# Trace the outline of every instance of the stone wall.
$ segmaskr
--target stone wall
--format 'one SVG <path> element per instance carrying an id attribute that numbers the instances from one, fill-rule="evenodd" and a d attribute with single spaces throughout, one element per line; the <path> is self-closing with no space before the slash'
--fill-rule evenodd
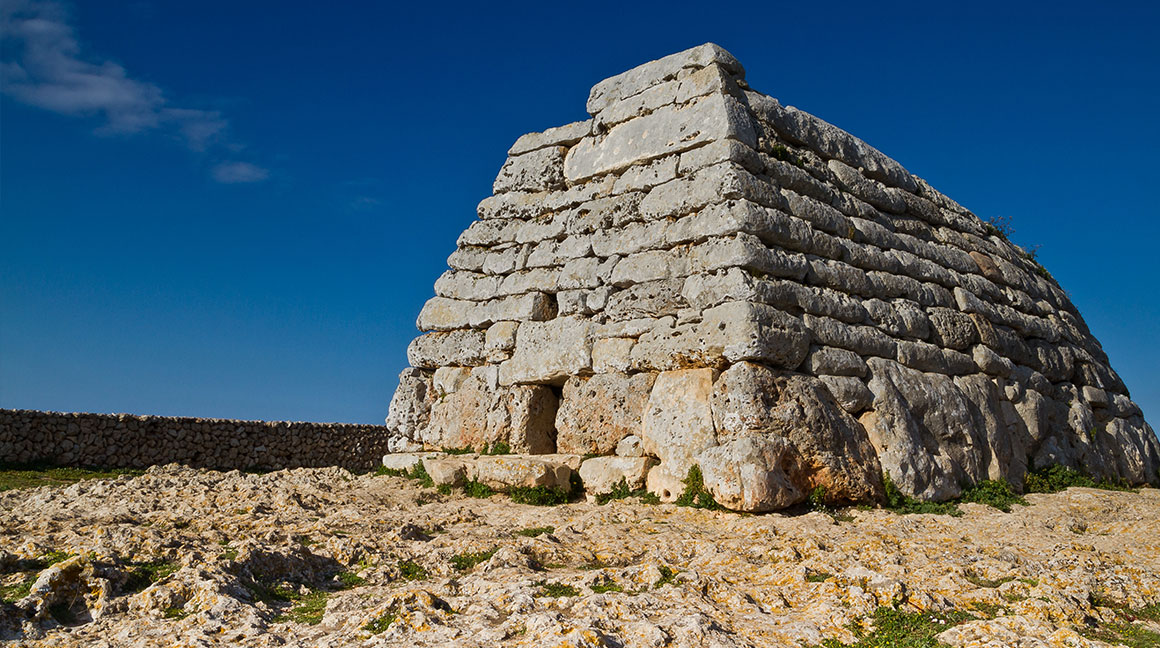
<path id="1" fill-rule="evenodd" d="M 218 419 L 79 413 L 69 413 L 0 409 L 0 462 L 11 463 L 47 462 L 62 465 L 137 468 L 176 462 L 190 466 L 220 469 L 272 469 L 335 466 L 361 470 L 372 468 L 380 461 L 387 448 L 387 429 L 382 426 L 330 423 L 248 421 Z"/>
<path id="2" fill-rule="evenodd" d="M 674 484 L 693 463 L 719 482 L 718 499 L 749 497 L 733 492 L 742 473 L 772 508 L 799 500 L 819 485 L 838 498 L 865 499 L 880 493 L 883 471 L 909 496 L 942 500 L 983 479 L 1006 479 L 1018 489 L 1028 468 L 1062 463 L 1108 478 L 1157 483 L 1160 444 L 1069 297 L 1043 267 L 996 229 L 860 139 L 747 86 L 742 66 L 726 51 L 708 44 L 643 65 L 593 86 L 587 104 L 591 119 L 518 138 L 474 221 L 462 235 L 416 325 L 424 333 L 414 340 L 388 416 L 394 452 L 507 441 L 516 451 L 611 454 L 625 437 L 640 437 L 645 453 L 661 460 L 649 482 Z"/>

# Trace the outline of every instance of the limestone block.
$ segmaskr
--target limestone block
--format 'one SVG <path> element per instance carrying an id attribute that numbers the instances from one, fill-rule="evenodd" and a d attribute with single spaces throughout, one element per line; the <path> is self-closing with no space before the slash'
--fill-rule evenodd
<path id="1" fill-rule="evenodd" d="M 649 397 L 640 432 L 645 453 L 659 458 L 670 475 L 683 477 L 694 463 L 694 457 L 701 451 L 716 444 L 716 435 L 713 420 L 711 403 L 714 371 L 707 369 L 688 369 L 663 372 L 657 376 Z"/>
<path id="2" fill-rule="evenodd" d="M 499 379 L 502 385 L 522 383 L 562 384 L 568 377 L 591 370 L 592 359 L 591 354 L 593 338 L 591 321 L 583 317 L 567 316 L 544 322 L 528 322 L 521 324 L 517 332 L 516 347 L 511 359 L 501 364 Z"/>
<path id="3" fill-rule="evenodd" d="M 941 346 L 961 351 L 978 342 L 978 333 L 969 316 L 953 309 L 938 307 L 932 307 L 928 311 L 932 332 L 932 341 Z"/>
<path id="4" fill-rule="evenodd" d="M 437 396 L 441 397 L 454 392 L 471 376 L 472 370 L 466 367 L 443 366 L 435 369 L 432 384 Z"/>
<path id="5" fill-rule="evenodd" d="M 579 183 L 598 175 L 619 171 L 632 165 L 691 149 L 715 140 L 732 138 L 754 147 L 756 137 L 751 121 L 743 105 L 730 95 L 712 94 L 681 106 L 665 106 L 647 115 L 618 124 L 602 135 L 586 137 L 568 151 L 564 165 L 565 177 L 569 183 Z"/>
<path id="6" fill-rule="evenodd" d="M 631 351 L 636 342 L 635 338 L 601 338 L 594 341 L 592 351 L 593 371 L 599 374 L 608 373 L 624 373 L 628 371 L 631 365 Z"/>
<path id="7" fill-rule="evenodd" d="M 1107 407 L 1109 403 L 1108 394 L 1103 390 L 1089 386 L 1082 387 L 1082 394 L 1085 401 L 1094 409 Z"/>
<path id="8" fill-rule="evenodd" d="M 796 368 L 804 359 L 809 347 L 810 335 L 800 320 L 782 311 L 764 304 L 745 302 L 731 302 L 705 310 L 702 323 L 698 327 L 706 351 L 711 355 L 720 355 L 732 362 L 750 360 L 790 369 Z"/>
<path id="9" fill-rule="evenodd" d="M 605 494 L 610 492 L 623 480 L 631 491 L 644 488 L 649 469 L 656 461 L 651 457 L 630 457 L 612 456 L 610 457 L 596 457 L 585 460 L 579 468 L 579 474 L 584 484 L 585 492 L 590 495 Z"/>
<path id="10" fill-rule="evenodd" d="M 432 387 L 432 373 L 408 367 L 399 375 L 399 383 L 389 406 L 386 424 L 394 436 L 413 440 L 417 439 L 418 431 L 427 424 L 431 406 L 437 397 Z"/>
<path id="11" fill-rule="evenodd" d="M 474 302 L 451 299 L 443 297 L 433 297 L 425 303 L 416 321 L 417 328 L 421 331 L 446 331 L 470 327 L 472 309 L 478 308 L 479 304 Z"/>
<path id="12" fill-rule="evenodd" d="M 645 317 L 662 317 L 676 314 L 688 305 L 682 294 L 685 279 L 679 278 L 661 279 L 633 285 L 625 289 L 612 292 L 605 307 L 605 312 L 612 321 L 630 320 Z"/>
<path id="13" fill-rule="evenodd" d="M 664 503 L 674 502 L 682 493 L 685 487 L 683 481 L 687 474 L 679 476 L 673 473 L 671 467 L 662 464 L 651 467 L 646 478 L 646 490 L 655 495 Z"/>
<path id="14" fill-rule="evenodd" d="M 803 367 L 806 371 L 815 375 L 848 376 L 865 376 L 868 371 L 865 361 L 857 354 L 849 350 L 830 347 L 814 347 L 809 353 L 805 360 Z"/>
<path id="15" fill-rule="evenodd" d="M 513 385 L 508 392 L 506 406 L 508 417 L 508 442 L 512 450 L 517 453 L 538 455 L 556 452 L 556 448 L 554 423 L 559 405 L 558 399 L 555 394 L 549 387 L 541 385 Z"/>
<path id="16" fill-rule="evenodd" d="M 509 191 L 542 191 L 560 189 L 564 188 L 563 161 L 568 149 L 562 146 L 552 146 L 509 157 L 506 161 L 493 184 L 493 192 L 497 194 Z"/>
<path id="17" fill-rule="evenodd" d="M 689 274 L 689 265 L 687 254 L 680 250 L 654 250 L 629 255 L 618 262 L 612 271 L 611 282 L 615 287 L 624 287 L 636 284 L 684 277 Z"/>
<path id="18" fill-rule="evenodd" d="M 471 329 L 462 329 L 453 331 L 428 333 L 415 338 L 407 348 L 407 356 L 410 366 L 420 368 L 434 368 L 451 365 L 462 366 L 474 366 L 482 364 L 485 359 L 483 331 Z"/>
<path id="19" fill-rule="evenodd" d="M 860 419 L 876 449 L 882 465 L 902 492 L 910 496 L 928 500 L 945 500 L 959 495 L 962 485 L 988 478 L 983 466 L 990 453 L 985 435 L 972 417 L 972 405 L 948 376 L 916 371 L 889 360 L 870 358 L 871 379 L 868 386 L 875 396 L 872 410 L 862 415 Z"/>
<path id="20" fill-rule="evenodd" d="M 507 153 L 511 156 L 516 156 L 542 148 L 559 146 L 570 147 L 591 132 L 592 120 L 586 120 L 548 129 L 542 132 L 530 133 L 523 135 L 517 139 Z"/>
<path id="21" fill-rule="evenodd" d="M 820 375 L 819 379 L 825 384 L 838 404 L 843 410 L 856 415 L 869 408 L 873 401 L 873 394 L 861 379 L 856 377 L 844 376 Z"/>
<path id="22" fill-rule="evenodd" d="M 429 447 L 444 448 L 478 447 L 499 442 L 508 443 L 516 452 L 543 453 L 555 451 L 554 422 L 558 401 L 550 387 L 539 385 L 519 385 L 504 389 L 490 383 L 482 376 L 473 371 L 469 377 L 461 381 L 453 391 L 440 394 L 437 401 L 432 404 L 428 425 L 422 430 L 422 439 Z"/>
<path id="23" fill-rule="evenodd" d="M 629 375 L 621 373 L 604 373 L 587 377 L 573 376 L 564 384 L 562 402 L 555 420 L 557 450 L 561 452 L 576 454 L 608 454 L 613 452 L 621 439 L 638 432 L 655 376 L 649 373 Z"/>
<path id="24" fill-rule="evenodd" d="M 895 337 L 905 337 L 921 339 L 925 339 L 929 336 L 930 326 L 929 321 L 925 313 L 915 304 L 906 300 L 895 300 L 891 302 L 886 302 L 879 299 L 865 300 L 864 304 L 872 320 L 883 330 Z"/>
<path id="25" fill-rule="evenodd" d="M 472 460 L 465 457 L 450 458 L 445 455 L 429 455 L 421 460 L 424 468 L 436 487 L 441 486 L 461 486 L 468 477 L 468 463 Z"/>
<path id="26" fill-rule="evenodd" d="M 923 342 L 918 342 L 906 340 L 900 340 L 896 342 L 898 362 L 908 367 L 922 371 L 953 375 L 977 372 L 977 368 L 971 357 L 954 351 L 945 349 Z"/>
<path id="27" fill-rule="evenodd" d="M 678 170 L 681 175 L 687 175 L 695 172 L 703 168 L 724 162 L 732 162 L 754 173 L 760 172 L 763 167 L 761 156 L 755 149 L 735 140 L 719 140 L 706 145 L 680 154 Z"/>
<path id="28" fill-rule="evenodd" d="M 404 453 L 396 453 L 388 454 L 383 457 L 382 464 L 383 467 L 391 470 L 400 470 L 409 472 L 417 465 L 422 463 L 423 459 L 436 457 L 437 453 L 409 452 Z"/>
<path id="29" fill-rule="evenodd" d="M 486 301 L 495 297 L 500 285 L 500 278 L 480 273 L 448 270 L 441 275 L 435 284 L 435 291 L 437 296 L 463 300 L 480 301 Z"/>
<path id="30" fill-rule="evenodd" d="M 543 293 L 535 292 L 493 300 L 483 305 L 476 305 L 467 312 L 468 319 L 470 326 L 477 328 L 483 328 L 499 321 L 530 321 L 539 322 L 553 319 L 556 315 L 556 310 L 554 302 L 549 296 Z"/>
<path id="31" fill-rule="evenodd" d="M 616 456 L 625 457 L 641 457 L 644 455 L 641 438 L 634 434 L 625 437 L 618 443 L 615 452 Z"/>
<path id="32" fill-rule="evenodd" d="M 573 473 L 579 470 L 581 465 L 584 460 L 583 456 L 579 455 L 560 453 L 535 454 L 535 459 L 553 464 L 558 464 L 568 467 Z"/>
<path id="33" fill-rule="evenodd" d="M 712 407 L 718 438 L 723 441 L 747 437 L 774 437 L 786 440 L 799 458 L 798 466 L 788 476 L 801 492 L 808 493 L 818 486 L 824 486 L 831 501 L 875 501 L 881 497 L 880 469 L 867 433 L 857 421 L 841 409 L 825 385 L 819 379 L 789 372 L 776 372 L 766 367 L 750 363 L 738 363 L 722 373 L 714 385 Z"/>
<path id="34" fill-rule="evenodd" d="M 488 362 L 501 362 L 509 358 L 515 347 L 517 330 L 519 326 L 519 322 L 506 321 L 494 322 L 487 329 L 485 335 L 485 354 Z"/>
<path id="35" fill-rule="evenodd" d="M 980 370 L 990 375 L 1005 377 L 1010 376 L 1014 368 L 1013 363 L 1009 360 L 998 355 L 997 353 L 986 346 L 978 344 L 971 347 L 972 358 Z"/>
<path id="36" fill-rule="evenodd" d="M 616 180 L 613 191 L 614 195 L 634 191 L 647 190 L 676 178 L 678 173 L 679 155 L 674 155 L 659 159 L 646 164 L 635 165 L 624 170 Z"/>
<path id="37" fill-rule="evenodd" d="M 676 78 L 653 86 L 641 92 L 608 104 L 594 118 L 596 132 L 600 132 L 624 121 L 649 114 L 661 107 L 673 104 L 682 105 L 695 98 L 714 93 L 737 93 L 737 86 L 728 73 L 718 65 L 712 64 L 694 71 L 687 69 L 680 71 Z"/>
<path id="38" fill-rule="evenodd" d="M 706 206 L 731 200 L 747 199 L 765 206 L 781 208 L 785 206 L 785 200 L 772 184 L 762 180 L 737 164 L 728 162 L 710 166 L 699 170 L 690 176 L 683 176 L 652 188 L 640 203 L 640 213 L 645 219 L 654 220 L 691 213 Z"/>
<path id="39" fill-rule="evenodd" d="M 875 328 L 845 324 L 834 319 L 806 314 L 802 318 L 817 344 L 848 349 L 862 356 L 873 356 L 894 358 L 896 354 L 896 341 Z"/>
<path id="40" fill-rule="evenodd" d="M 721 445 L 703 450 L 695 459 L 702 472 L 704 485 L 720 505 L 733 510 L 747 512 L 763 512 L 783 508 L 804 500 L 807 495 L 786 474 L 796 469 L 791 466 L 797 462 L 796 454 L 785 440 L 778 437 L 749 436 L 731 440 Z"/>
<path id="41" fill-rule="evenodd" d="M 479 456 L 474 462 L 476 480 L 496 490 L 507 491 L 514 487 L 536 487 L 559 488 L 570 490 L 571 486 L 570 481 L 571 471 L 566 465 L 518 455 L 500 455 L 498 456 Z"/>
<path id="42" fill-rule="evenodd" d="M 682 70 L 703 68 L 713 64 L 718 65 L 737 78 L 744 78 L 744 71 L 740 63 L 729 53 L 715 44 L 707 43 L 702 45 L 643 64 L 628 71 L 604 80 L 594 86 L 591 90 L 586 108 L 589 114 L 597 114 L 611 103 L 640 93 L 654 86 L 675 78 Z"/>
<path id="43" fill-rule="evenodd" d="M 691 272 L 711 272 L 736 267 L 769 276 L 791 278 L 800 281 L 807 273 L 809 266 L 804 256 L 778 249 L 771 249 L 754 236 L 743 232 L 729 238 L 715 238 L 694 247 L 691 252 Z"/>

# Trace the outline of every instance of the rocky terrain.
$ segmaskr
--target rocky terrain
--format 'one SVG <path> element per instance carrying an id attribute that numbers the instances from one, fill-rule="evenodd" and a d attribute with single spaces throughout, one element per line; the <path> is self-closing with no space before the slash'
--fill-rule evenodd
<path id="1" fill-rule="evenodd" d="M 980 504 L 961 504 L 962 517 L 852 509 L 748 515 L 627 499 L 544 507 L 516 504 L 503 494 L 474 499 L 457 490 L 448 495 L 401 477 L 304 468 L 261 474 L 199 470 L 171 465 L 141 475 L 0 492 L 0 637 L 18 646 L 746 646 L 930 645 L 971 646 L 1149 646 L 1160 640 L 1160 491 L 1116 492 L 1083 488 L 1032 496 L 1008 513 Z M 904 637 L 917 643 L 889 644 Z"/>

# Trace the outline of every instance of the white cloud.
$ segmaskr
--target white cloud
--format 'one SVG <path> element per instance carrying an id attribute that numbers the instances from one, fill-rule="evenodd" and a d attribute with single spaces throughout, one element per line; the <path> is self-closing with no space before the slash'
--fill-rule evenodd
<path id="1" fill-rule="evenodd" d="M 173 106 L 158 85 L 133 79 L 122 66 L 111 61 L 99 61 L 85 55 L 62 6 L 50 0 L 4 0 L 0 13 L 0 36 L 4 40 L 0 65 L 0 89 L 15 100 L 63 115 L 98 117 L 103 121 L 95 132 L 103 134 L 161 131 L 177 138 L 192 151 L 203 152 L 213 145 L 233 148 L 223 138 L 229 122 L 218 112 Z M 252 173 L 262 169 L 249 165 Z"/>
<path id="2" fill-rule="evenodd" d="M 235 184 L 259 182 L 269 178 L 269 170 L 247 162 L 223 162 L 213 167 L 211 172 L 214 179 L 219 182 L 227 184 Z"/>

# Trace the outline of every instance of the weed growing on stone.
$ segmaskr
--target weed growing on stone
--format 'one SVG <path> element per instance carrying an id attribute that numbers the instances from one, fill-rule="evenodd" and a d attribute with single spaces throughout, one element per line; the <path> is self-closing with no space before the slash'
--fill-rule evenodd
<path id="1" fill-rule="evenodd" d="M 676 505 L 681 506 L 713 510 L 725 510 L 704 487 L 702 474 L 699 466 L 693 465 L 689 470 L 687 476 L 683 481 L 685 488 L 683 492 L 676 500 Z"/>
<path id="2" fill-rule="evenodd" d="M 799 157 L 792 154 L 786 146 L 778 144 L 771 148 L 771 156 L 781 161 L 787 162 L 795 166 L 800 167 L 804 166 L 804 161 Z"/>
<path id="3" fill-rule="evenodd" d="M 13 603 L 29 595 L 32 587 L 36 579 L 36 574 L 27 576 L 23 581 L 9 585 L 0 585 L 0 602 Z"/>
<path id="4" fill-rule="evenodd" d="M 554 533 L 555 529 L 551 526 L 546 526 L 544 527 L 534 527 L 522 529 L 515 532 L 519 535 L 534 538 L 544 534 L 549 534 Z"/>
<path id="5" fill-rule="evenodd" d="M 273 619 L 274 623 L 289 621 L 310 625 L 314 625 L 320 622 L 324 614 L 329 591 L 315 590 L 305 595 L 290 595 L 295 604 L 289 610 Z"/>
<path id="6" fill-rule="evenodd" d="M 480 499 L 487 498 L 495 494 L 495 491 L 488 485 L 473 479 L 464 483 L 463 490 L 467 496 Z"/>
<path id="7" fill-rule="evenodd" d="M 428 576 L 426 570 L 420 565 L 410 560 L 398 560 L 397 567 L 400 573 L 400 577 L 407 581 L 424 580 Z"/>
<path id="8" fill-rule="evenodd" d="M 1010 512 L 1013 504 L 1027 506 L 1028 502 L 1022 497 L 1012 491 L 1008 482 L 1004 480 L 985 480 L 963 490 L 958 501 L 985 504 L 1004 512 Z"/>
<path id="9" fill-rule="evenodd" d="M 446 454 L 451 455 L 462 455 L 469 454 L 475 452 L 471 446 L 465 446 L 461 448 L 442 448 L 441 451 Z"/>
<path id="10" fill-rule="evenodd" d="M 142 591 L 151 585 L 163 580 L 177 571 L 179 566 L 174 562 L 163 559 L 157 559 L 147 562 L 131 563 L 132 568 L 129 572 L 123 586 L 124 591 L 133 593 Z"/>
<path id="11" fill-rule="evenodd" d="M 570 585 L 559 583 L 549 583 L 545 581 L 540 581 L 534 584 L 540 588 L 535 595 L 539 597 L 551 597 L 555 598 L 564 597 L 572 597 L 579 596 L 580 593 L 578 589 Z"/>
<path id="12" fill-rule="evenodd" d="M 678 572 L 665 565 L 661 565 L 657 567 L 661 577 L 654 583 L 654 588 L 659 588 L 667 584 L 675 584 L 675 578 Z"/>
<path id="13" fill-rule="evenodd" d="M 646 489 L 631 489 L 628 485 L 625 478 L 621 478 L 613 487 L 609 493 L 600 494 L 596 495 L 596 500 L 598 504 L 603 505 L 610 501 L 631 498 L 636 498 L 647 504 L 660 504 L 660 498 Z"/>
<path id="14" fill-rule="evenodd" d="M 997 588 L 1003 584 L 1014 580 L 1014 577 L 1009 576 L 994 580 L 983 578 L 971 572 L 963 573 L 964 579 L 978 587 L 992 589 Z"/>
<path id="15" fill-rule="evenodd" d="M 351 571 L 345 571 L 336 575 L 336 579 L 342 584 L 344 589 L 349 589 L 363 585 L 367 582 L 366 579 Z"/>
<path id="16" fill-rule="evenodd" d="M 191 611 L 188 610 L 183 606 L 172 606 L 165 609 L 162 616 L 166 619 L 175 620 L 184 619 L 190 615 Z"/>
<path id="17" fill-rule="evenodd" d="M 42 486 L 51 486 L 55 487 L 66 486 L 83 480 L 115 478 L 122 475 L 137 476 L 144 474 L 144 470 L 132 469 L 116 469 L 59 467 L 48 464 L 16 464 L 0 462 L 0 492 L 11 490 L 32 488 Z"/>
<path id="18" fill-rule="evenodd" d="M 381 465 L 372 473 L 376 476 L 386 476 L 401 477 L 405 478 L 409 477 L 408 471 L 401 469 L 389 468 Z"/>
<path id="19" fill-rule="evenodd" d="M 1005 216 L 993 216 L 984 223 L 984 227 L 988 234 L 999 237 L 1008 241 L 1015 232 L 1010 218 Z"/>
<path id="20" fill-rule="evenodd" d="M 417 462 L 406 476 L 409 478 L 418 481 L 422 486 L 430 488 L 434 486 L 434 482 L 426 470 L 422 462 Z"/>
<path id="21" fill-rule="evenodd" d="M 812 583 L 824 582 L 833 576 L 832 574 L 825 572 L 819 572 L 809 571 L 806 575 L 806 581 Z"/>
<path id="22" fill-rule="evenodd" d="M 481 449 L 480 454 L 485 455 L 506 455 L 511 454 L 511 448 L 509 444 L 501 441 L 497 441 L 489 447 L 486 442 Z"/>
<path id="23" fill-rule="evenodd" d="M 1132 609 L 1122 604 L 1106 599 L 1097 593 L 1090 596 L 1092 605 L 1112 609 L 1116 615 L 1116 621 L 1101 622 L 1094 626 L 1077 627 L 1077 632 L 1086 638 L 1101 641 L 1115 645 L 1123 645 L 1129 648 L 1153 648 L 1160 645 L 1160 634 L 1137 621 L 1144 619 L 1160 624 L 1160 604 L 1155 604 L 1141 608 Z"/>
<path id="24" fill-rule="evenodd" d="M 599 582 L 595 583 L 589 587 L 594 593 L 599 594 L 613 592 L 621 592 L 625 591 L 622 587 L 610 578 L 606 577 Z"/>
<path id="25" fill-rule="evenodd" d="M 541 506 L 553 506 L 568 503 L 571 494 L 563 489 L 540 486 L 533 487 L 512 487 L 508 494 L 513 502 Z"/>
<path id="26" fill-rule="evenodd" d="M 459 571 L 465 571 L 491 558 L 496 553 L 496 547 L 489 550 L 478 552 L 466 552 L 455 555 L 451 557 L 450 561 L 455 569 Z"/>
<path id="27" fill-rule="evenodd" d="M 902 493 L 894 483 L 887 473 L 883 473 L 883 481 L 886 499 L 885 508 L 895 513 L 902 514 L 925 513 L 950 515 L 956 517 L 963 515 L 956 502 L 924 502 L 916 500 Z"/>
<path id="28" fill-rule="evenodd" d="M 395 621 L 397 617 L 392 613 L 386 613 L 371 620 L 362 627 L 363 630 L 369 632 L 373 635 L 385 632 Z"/>
<path id="29" fill-rule="evenodd" d="M 959 611 L 910 613 L 887 606 L 883 606 L 876 609 L 873 615 L 874 630 L 868 634 L 859 627 L 854 628 L 856 639 L 854 644 L 846 644 L 833 639 L 823 641 L 821 648 L 937 648 L 941 645 L 935 637 L 950 627 L 974 619 L 972 615 Z"/>

